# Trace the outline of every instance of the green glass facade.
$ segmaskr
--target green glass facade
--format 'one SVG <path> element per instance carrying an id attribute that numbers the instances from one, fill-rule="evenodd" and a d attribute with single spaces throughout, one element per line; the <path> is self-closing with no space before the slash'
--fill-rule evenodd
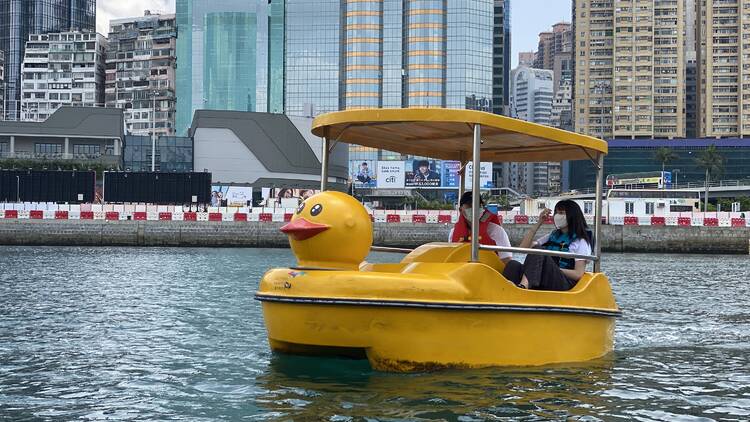
<path id="1" fill-rule="evenodd" d="M 215 110 L 255 111 L 256 99 L 256 71 L 257 15 L 253 13 L 231 12 L 207 13 L 204 18 L 205 40 L 203 47 L 204 66 L 203 77 L 204 108 Z"/>
<path id="2" fill-rule="evenodd" d="M 177 44 L 177 106 L 176 125 L 178 134 L 186 134 L 191 123 L 194 111 L 198 109 L 252 111 L 282 113 L 284 105 L 284 43 L 285 9 L 283 0 L 176 0 L 176 17 L 179 34 Z"/>
<path id="3" fill-rule="evenodd" d="M 663 165 L 653 157 L 659 147 L 670 147 L 679 158 L 667 163 L 664 170 L 672 173 L 672 181 L 678 185 L 689 182 L 704 182 L 706 171 L 696 164 L 696 157 L 710 145 L 715 145 L 724 158 L 724 169 L 722 174 L 718 176 L 718 180 L 741 180 L 750 178 L 750 140 L 740 139 L 681 139 L 679 140 L 615 140 L 609 142 L 609 152 L 604 161 L 604 175 L 661 171 Z M 571 161 L 569 165 L 563 190 L 594 188 L 596 179 L 593 165 L 588 161 Z"/>

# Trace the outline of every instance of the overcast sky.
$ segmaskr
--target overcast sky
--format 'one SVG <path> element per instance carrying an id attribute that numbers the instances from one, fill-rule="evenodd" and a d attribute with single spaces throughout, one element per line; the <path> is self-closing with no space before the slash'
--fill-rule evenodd
<path id="1" fill-rule="evenodd" d="M 145 10 L 159 11 L 166 13 L 174 13 L 175 7 L 175 0 L 97 0 L 97 31 L 105 35 L 108 33 L 110 19 L 141 16 Z"/>
<path id="2" fill-rule="evenodd" d="M 515 68 L 517 62 L 518 52 L 535 50 L 538 42 L 538 33 L 550 29 L 552 24 L 562 21 L 571 22 L 571 0 L 512 0 L 511 7 L 511 22 L 512 64 Z M 108 34 L 109 19 L 117 18 L 141 16 L 144 10 L 160 11 L 167 13 L 173 13 L 175 9 L 175 0 L 97 0 L 97 30 L 103 34 Z"/>

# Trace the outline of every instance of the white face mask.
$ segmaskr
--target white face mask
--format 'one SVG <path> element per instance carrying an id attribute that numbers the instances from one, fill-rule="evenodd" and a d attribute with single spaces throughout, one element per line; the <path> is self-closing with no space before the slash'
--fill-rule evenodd
<path id="1" fill-rule="evenodd" d="M 566 214 L 555 214 L 553 218 L 554 219 L 554 223 L 557 229 L 562 229 L 567 227 L 568 226 Z"/>
<path id="2" fill-rule="evenodd" d="M 470 224 L 472 220 L 473 209 L 471 208 L 463 208 L 462 211 L 464 217 L 467 221 Z"/>

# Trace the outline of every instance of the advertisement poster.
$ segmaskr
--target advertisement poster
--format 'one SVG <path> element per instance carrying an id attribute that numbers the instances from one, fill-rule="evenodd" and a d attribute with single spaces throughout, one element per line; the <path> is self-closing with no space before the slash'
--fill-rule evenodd
<path id="1" fill-rule="evenodd" d="M 211 191 L 211 206 L 219 207 L 220 206 L 235 206 L 237 207 L 252 206 L 252 195 L 253 189 L 252 187 L 238 186 L 229 186 L 213 185 Z"/>
<path id="2" fill-rule="evenodd" d="M 492 179 L 492 170 L 493 164 L 490 162 L 480 162 L 480 188 L 493 188 L 494 186 Z M 471 189 L 472 183 L 473 167 L 472 162 L 468 162 L 466 168 L 466 173 L 465 186 L 466 190 Z"/>
<path id="3" fill-rule="evenodd" d="M 447 188 L 454 188 L 458 189 L 460 176 L 459 174 L 460 166 L 460 161 L 442 161 L 442 187 Z"/>
<path id="4" fill-rule="evenodd" d="M 422 188 L 437 188 L 441 187 L 440 160 L 425 160 L 407 160 L 405 163 L 405 187 Z"/>
<path id="5" fill-rule="evenodd" d="M 283 187 L 285 188 L 271 188 L 268 192 L 268 196 L 264 198 L 264 207 L 270 207 L 295 208 L 300 202 L 320 191 L 312 189 L 296 189 Z"/>
<path id="6" fill-rule="evenodd" d="M 356 188 L 365 187 L 363 188 L 371 187 L 375 187 L 377 182 L 376 169 L 376 161 L 372 160 L 350 160 L 349 164 L 350 176 Z"/>
<path id="7" fill-rule="evenodd" d="M 404 188 L 405 182 L 404 161 L 377 161 L 377 188 Z"/>

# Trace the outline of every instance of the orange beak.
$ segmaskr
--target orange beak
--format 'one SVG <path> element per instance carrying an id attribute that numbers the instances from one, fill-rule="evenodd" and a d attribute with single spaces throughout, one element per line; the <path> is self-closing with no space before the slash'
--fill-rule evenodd
<path id="1" fill-rule="evenodd" d="M 281 231 L 297 240 L 304 240 L 312 237 L 330 228 L 328 225 L 310 222 L 303 218 L 299 218 L 281 227 Z"/>

